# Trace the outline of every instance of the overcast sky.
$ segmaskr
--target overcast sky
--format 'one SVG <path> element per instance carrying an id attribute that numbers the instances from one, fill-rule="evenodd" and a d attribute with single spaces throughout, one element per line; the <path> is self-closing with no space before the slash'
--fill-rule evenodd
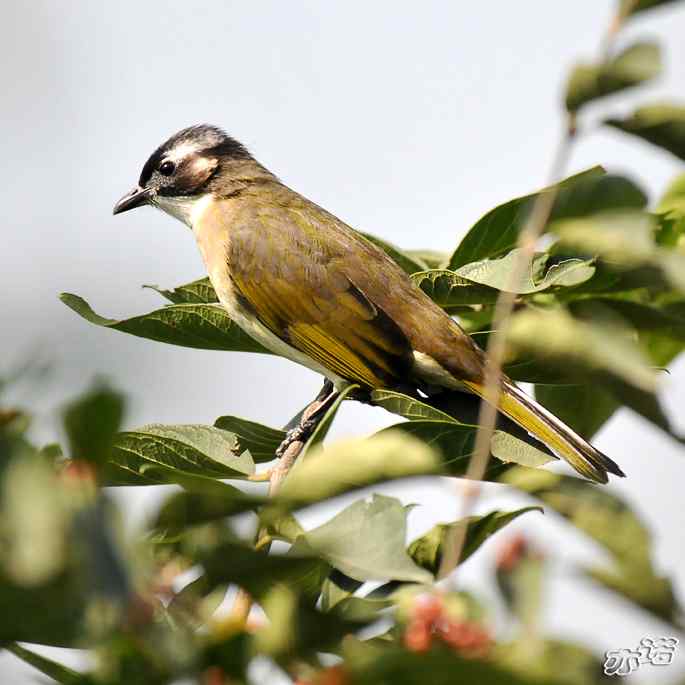
<path id="1" fill-rule="evenodd" d="M 0 167 L 5 221 L 0 279 L 4 300 L 0 370 L 36 351 L 55 366 L 50 384 L 39 393 L 15 396 L 40 408 L 36 435 L 46 439 L 56 430 L 49 413 L 99 375 L 110 375 L 132 398 L 127 424 L 211 422 L 220 414 L 235 414 L 278 427 L 319 391 L 318 376 L 279 358 L 195 351 L 154 343 L 90 326 L 56 300 L 61 290 L 82 294 L 102 315 L 119 317 L 148 311 L 160 303 L 155 293 L 139 289 L 144 282 L 170 287 L 204 275 L 191 232 L 151 208 L 113 218 L 111 206 L 134 183 L 149 152 L 173 132 L 192 123 L 207 122 L 225 127 L 284 181 L 353 225 L 404 247 L 451 250 L 475 219 L 498 203 L 538 188 L 545 178 L 560 127 L 560 89 L 565 71 L 579 57 L 593 57 L 613 4 L 610 0 L 479 2 L 232 2 L 36 0 L 4 3 L 0 34 L 4 163 Z M 681 497 L 685 458 L 673 443 L 626 410 L 600 434 L 597 445 L 621 463 L 630 478 L 610 486 L 626 495 L 655 531 L 658 566 L 676 578 L 680 591 L 685 583 L 684 513 Z M 551 632 L 604 649 L 634 646 L 645 635 L 661 635 L 667 628 L 572 576 L 570 564 L 600 560 L 599 550 L 553 518 L 531 514 L 518 524 L 556 558 L 546 619 Z M 635 177 L 655 195 L 683 166 L 673 158 L 611 131 L 595 131 L 582 140 L 574 151 L 568 173 L 599 163 Z M 628 35 L 661 36 L 667 50 L 667 77 L 629 102 L 662 94 L 680 96 L 685 84 L 685 10 L 657 11 L 634 23 Z M 421 505 L 410 516 L 412 537 L 438 521 L 455 518 L 454 485 L 435 480 L 381 489 Z M 365 433 L 395 420 L 384 412 L 346 404 L 333 432 L 338 436 Z M 666 382 L 665 397 L 677 426 L 685 430 L 685 365 L 680 363 Z M 466 586 L 486 594 L 495 541 L 460 573 Z M 11 656 L 0 657 L 0 680 L 21 685 L 36 679 Z M 674 678 L 685 670 L 684 655 L 669 669 L 643 671 L 630 682 Z M 516 505 L 525 500 L 490 490 L 479 506 L 482 511 Z M 155 499 L 138 492 L 127 495 L 130 507 L 139 513 Z M 315 512 L 305 522 L 319 521 L 325 515 Z"/>

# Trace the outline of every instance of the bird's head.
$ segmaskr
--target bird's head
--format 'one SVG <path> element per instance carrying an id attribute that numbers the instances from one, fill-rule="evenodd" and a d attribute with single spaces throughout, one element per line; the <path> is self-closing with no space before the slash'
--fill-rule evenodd
<path id="1" fill-rule="evenodd" d="M 143 205 L 154 205 L 190 225 L 193 209 L 200 200 L 213 190 L 220 178 L 222 171 L 231 166 L 229 162 L 254 161 L 244 146 L 217 127 L 203 124 L 190 127 L 176 133 L 154 151 L 144 165 L 137 186 L 118 201 L 112 210 L 115 215 Z"/>

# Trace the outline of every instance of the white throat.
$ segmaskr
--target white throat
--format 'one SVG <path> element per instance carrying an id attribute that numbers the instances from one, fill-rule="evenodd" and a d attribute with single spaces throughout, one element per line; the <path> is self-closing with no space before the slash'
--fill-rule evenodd
<path id="1" fill-rule="evenodd" d="M 192 228 L 194 224 L 214 198 L 213 193 L 206 193 L 197 197 L 180 196 L 174 197 L 157 195 L 154 201 L 155 206 Z"/>

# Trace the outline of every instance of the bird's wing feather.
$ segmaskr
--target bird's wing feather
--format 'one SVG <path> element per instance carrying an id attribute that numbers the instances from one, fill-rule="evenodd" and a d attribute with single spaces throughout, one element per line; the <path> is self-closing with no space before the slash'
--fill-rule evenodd
<path id="1" fill-rule="evenodd" d="M 331 217 L 315 206 L 281 205 L 272 202 L 261 204 L 253 199 L 242 213 L 235 214 L 229 234 L 228 255 L 230 277 L 244 307 L 277 336 L 337 375 L 368 387 L 386 386 L 406 376 L 411 363 L 412 348 L 407 338 L 397 324 L 353 282 L 358 257 L 353 245 L 345 243 L 349 236 L 328 224 L 320 225 Z"/>

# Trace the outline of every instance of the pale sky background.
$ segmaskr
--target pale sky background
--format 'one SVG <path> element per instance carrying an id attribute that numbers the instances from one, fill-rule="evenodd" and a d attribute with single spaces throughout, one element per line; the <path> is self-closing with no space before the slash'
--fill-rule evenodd
<path id="1" fill-rule="evenodd" d="M 148 311 L 161 303 L 156 293 L 139 289 L 143 282 L 174 286 L 204 275 L 191 233 L 169 218 L 148 208 L 113 218 L 111 205 L 134 184 L 149 153 L 176 129 L 206 121 L 225 128 L 290 185 L 356 227 L 405 247 L 450 250 L 478 217 L 498 203 L 538 188 L 545 178 L 560 126 L 560 88 L 569 65 L 580 57 L 594 57 L 613 3 L 609 0 L 437 2 L 357 1 L 224 2 L 38 0 L 4 2 L 0 36 L 1 109 L 4 163 L 0 167 L 5 216 L 0 283 L 4 299 L 0 370 L 36 351 L 55 365 L 52 380 L 38 392 L 13 395 L 40 409 L 35 432 L 46 441 L 56 428 L 50 414 L 98 375 L 110 375 L 132 398 L 127 424 L 212 422 L 220 414 L 234 414 L 275 426 L 282 425 L 320 389 L 317 375 L 278 358 L 190 350 L 151 342 L 90 326 L 56 300 L 61 290 L 82 294 L 102 315 L 120 317 Z M 517 524 L 553 557 L 546 621 L 550 633 L 594 646 L 598 653 L 610 648 L 635 647 L 643 636 L 671 634 L 672 630 L 577 577 L 571 565 L 601 560 L 598 549 L 549 513 L 546 517 L 530 514 Z M 685 477 L 685 453 L 644 421 L 623 410 L 600 434 L 597 445 L 621 463 L 629 477 L 610 486 L 627 497 L 654 530 L 657 566 L 675 579 L 681 598 L 685 583 L 684 512 L 680 495 Z M 603 129 L 586 136 L 575 149 L 568 173 L 599 163 L 613 170 L 626 170 L 655 194 L 684 166 L 673 157 Z M 667 77 L 629 102 L 682 93 L 685 82 L 685 4 L 637 19 L 626 35 L 660 37 L 666 50 Z M 458 504 L 452 483 L 434 479 L 378 489 L 422 505 L 410 514 L 411 538 L 438 521 L 454 519 Z M 360 435 L 396 421 L 384 411 L 346 404 L 333 435 Z M 494 540 L 458 576 L 465 586 L 490 597 Z M 676 414 L 685 406 L 685 363 L 679 363 L 665 383 L 664 398 L 677 427 L 685 431 L 685 420 Z M 0 681 L 19 684 L 38 682 L 38 676 L 10 655 L 0 655 Z M 667 682 L 685 673 L 685 652 L 666 670 L 646 666 L 628 682 Z M 478 511 L 517 506 L 526 501 L 490 487 Z M 129 508 L 141 516 L 158 498 L 139 489 L 124 496 Z M 307 515 L 307 525 L 331 515 L 331 511 Z"/>

